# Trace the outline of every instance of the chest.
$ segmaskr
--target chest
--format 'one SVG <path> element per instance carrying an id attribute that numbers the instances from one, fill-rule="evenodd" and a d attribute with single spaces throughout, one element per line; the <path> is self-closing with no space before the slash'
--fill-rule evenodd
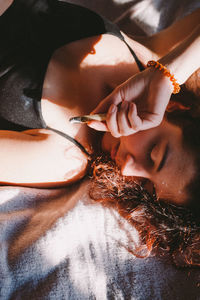
<path id="1" fill-rule="evenodd" d="M 77 115 L 90 113 L 98 104 L 106 96 L 118 85 L 134 74 L 137 70 L 134 60 L 127 47 L 122 41 L 115 37 L 110 35 L 103 35 L 86 39 L 72 43 L 57 50 L 52 57 L 48 66 L 43 86 L 42 103 L 42 112 L 44 120 L 49 126 L 75 134 L 80 127 L 73 128 L 66 120 L 71 117 Z"/>

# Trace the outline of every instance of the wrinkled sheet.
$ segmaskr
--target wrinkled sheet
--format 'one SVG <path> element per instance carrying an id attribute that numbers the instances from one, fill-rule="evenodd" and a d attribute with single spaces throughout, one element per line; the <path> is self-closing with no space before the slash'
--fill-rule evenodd
<path id="1" fill-rule="evenodd" d="M 29 299 L 76 300 L 96 299 L 100 300 L 113 299 L 135 299 L 139 300 L 176 299 L 199 299 L 200 292 L 197 284 L 200 272 L 196 270 L 179 270 L 166 259 L 161 259 L 154 257 L 143 259 L 136 258 L 129 250 L 134 250 L 138 243 L 138 233 L 130 224 L 120 217 L 115 210 L 103 207 L 99 204 L 92 202 L 88 197 L 88 180 L 68 190 L 40 190 L 24 188 L 16 188 L 9 187 L 0 189 L 1 209 L 0 222 L 1 230 L 0 266 L 1 280 L 0 299 Z"/>
<path id="2" fill-rule="evenodd" d="M 114 210 L 93 202 L 88 196 L 88 180 L 84 181 L 70 188 L 49 190 L 11 187 L 0 187 L 0 194 L 0 287 L 0 300 L 15 299 L 81 300 L 92 299 L 102 300 L 106 299 L 161 300 L 169 299 L 194 300 L 200 299 L 200 288 L 198 284 L 200 276 L 200 271 L 196 269 L 178 269 L 166 258 L 151 257 L 147 259 L 136 258 L 129 250 L 134 250 L 138 243 L 138 232 Z M 137 24 L 138 30 L 146 34 L 150 34 L 159 30 L 198 6 L 200 1 L 177 1 L 172 0 L 164 1 L 151 0 L 153 1 L 93 0 L 72 1 L 74 3 L 81 3 L 97 11 L 118 22 L 121 27 L 131 32 L 132 21 Z"/>

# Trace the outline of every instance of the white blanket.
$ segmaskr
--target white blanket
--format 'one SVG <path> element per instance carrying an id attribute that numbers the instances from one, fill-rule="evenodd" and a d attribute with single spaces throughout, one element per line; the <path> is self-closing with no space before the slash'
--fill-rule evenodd
<path id="1" fill-rule="evenodd" d="M 137 232 L 113 210 L 92 202 L 88 198 L 88 182 L 86 181 L 74 187 L 70 193 L 65 190 L 50 191 L 21 188 L 13 188 L 9 187 L 0 189 L 1 207 L 1 246 L 0 251 L 1 282 L 0 299 L 25 299 L 79 300 L 94 299 L 100 300 L 113 299 L 126 300 L 130 299 L 139 300 L 183 299 L 188 300 L 199 299 L 199 289 L 197 283 L 199 272 L 194 270 L 179 270 L 165 259 L 154 258 L 142 259 L 136 258 L 129 252 L 128 248 L 133 250 L 138 240 Z"/>

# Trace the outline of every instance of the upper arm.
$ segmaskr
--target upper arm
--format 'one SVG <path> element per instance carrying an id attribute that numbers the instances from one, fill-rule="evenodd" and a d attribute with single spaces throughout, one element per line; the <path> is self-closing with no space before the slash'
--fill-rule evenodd
<path id="1" fill-rule="evenodd" d="M 28 130 L 24 132 L 6 131 L 0 131 L 0 184 L 19 185 L 39 187 L 52 187 L 64 185 L 78 180 L 85 174 L 87 165 L 87 158 L 82 154 L 81 150 L 74 146 L 71 142 L 56 134 L 44 129 L 35 129 L 31 130 Z"/>
<path id="2" fill-rule="evenodd" d="M 47 151 L 48 141 L 48 135 L 37 133 L 21 132 L 14 131 L 0 130 L 0 184 L 15 184 L 36 182 L 40 177 L 36 174 L 40 172 L 39 168 L 41 163 L 42 163 L 40 157 L 42 152 Z"/>

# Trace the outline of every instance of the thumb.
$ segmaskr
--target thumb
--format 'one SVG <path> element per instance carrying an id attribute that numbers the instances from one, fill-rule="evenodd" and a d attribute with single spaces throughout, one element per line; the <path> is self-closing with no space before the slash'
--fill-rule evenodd
<path id="1" fill-rule="evenodd" d="M 91 121 L 86 124 L 89 126 L 89 127 L 94 129 L 98 131 L 108 131 L 108 129 L 105 123 L 103 123 L 99 121 Z"/>
<path id="2" fill-rule="evenodd" d="M 118 86 L 118 87 L 114 89 L 112 93 L 110 94 L 100 102 L 96 108 L 91 112 L 91 114 L 102 113 L 106 113 L 111 105 L 113 104 L 117 105 L 123 101 L 124 100 L 123 93 L 121 87 L 122 86 Z"/>

